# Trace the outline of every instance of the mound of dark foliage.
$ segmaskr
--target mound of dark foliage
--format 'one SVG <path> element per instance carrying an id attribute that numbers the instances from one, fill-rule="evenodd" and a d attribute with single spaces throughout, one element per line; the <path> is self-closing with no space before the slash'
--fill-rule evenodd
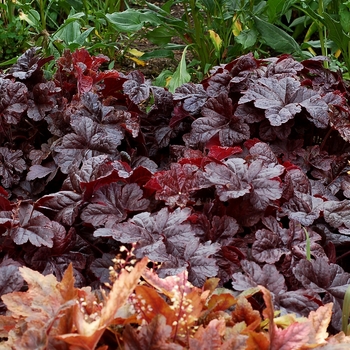
<path id="1" fill-rule="evenodd" d="M 39 58 L 33 49 L 24 54 L 13 67 L 0 77 L 0 229 L 0 295 L 25 288 L 17 267 L 27 266 L 45 275 L 51 273 L 60 278 L 70 262 L 73 263 L 77 285 L 97 287 L 109 280 L 108 268 L 122 245 L 136 243 L 135 258 L 147 256 L 154 262 L 160 276 L 174 275 L 187 268 L 190 282 L 201 287 L 207 277 L 219 276 L 222 284 L 240 292 L 260 284 L 271 290 L 276 309 L 305 314 L 330 301 L 334 302 L 333 328 L 340 330 L 342 300 L 350 279 L 350 275 L 346 270 L 346 254 L 350 245 L 350 180 L 349 176 L 350 128 L 349 90 L 339 74 L 323 68 L 323 58 L 316 58 L 298 62 L 288 56 L 258 61 L 249 54 L 216 69 L 200 84 L 184 84 L 173 94 L 162 88 L 152 86 L 138 70 L 126 75 L 100 67 L 109 60 L 104 56 L 92 57 L 84 50 L 64 54 L 57 62 L 57 72 L 50 82 L 44 78 L 42 67 L 49 59 Z"/>

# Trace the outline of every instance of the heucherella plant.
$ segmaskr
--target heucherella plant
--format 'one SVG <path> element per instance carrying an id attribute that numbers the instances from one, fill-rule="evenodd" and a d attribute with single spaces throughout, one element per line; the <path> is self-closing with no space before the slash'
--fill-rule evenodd
<path id="1" fill-rule="evenodd" d="M 214 68 L 210 76 L 199 83 L 185 83 L 171 91 L 153 85 L 138 71 L 124 73 L 107 69 L 108 56 L 92 56 L 84 49 L 66 52 L 55 62 L 57 69 L 51 80 L 44 75 L 43 66 L 54 57 L 42 58 L 32 48 L 1 76 L 0 135 L 0 288 L 1 298 L 0 337 L 17 349 L 30 338 L 36 344 L 55 344 L 57 340 L 76 346 L 104 347 L 110 340 L 112 349 L 121 338 L 128 344 L 134 339 L 142 343 L 152 329 L 163 329 L 165 342 L 186 348 L 197 347 L 208 332 L 214 332 L 221 347 L 238 338 L 244 343 L 251 337 L 277 349 L 288 340 L 309 346 L 349 340 L 344 334 L 338 335 L 346 321 L 347 303 L 342 304 L 350 282 L 349 259 L 350 158 L 349 89 L 339 72 L 332 72 L 324 67 L 324 56 L 298 62 L 289 55 L 260 59 L 248 54 Z M 144 260 L 152 271 L 150 276 L 139 270 L 130 276 L 125 273 Z M 109 268 L 115 264 L 116 276 L 121 273 L 122 281 L 113 288 Z M 111 287 L 110 299 L 102 292 L 91 292 Z M 242 320 L 242 308 L 253 316 Z M 137 286 L 140 273 L 145 281 Z M 24 302 L 29 309 L 15 306 Z M 324 318 L 324 325 L 314 328 Z M 119 292 L 121 283 L 126 293 Z"/>

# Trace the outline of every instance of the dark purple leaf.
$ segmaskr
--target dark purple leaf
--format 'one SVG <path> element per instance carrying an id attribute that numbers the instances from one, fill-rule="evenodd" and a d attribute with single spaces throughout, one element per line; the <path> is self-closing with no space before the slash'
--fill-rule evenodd
<path id="1" fill-rule="evenodd" d="M 249 89 L 245 92 L 243 97 L 239 100 L 239 104 L 255 101 L 254 102 L 255 107 L 265 110 L 266 117 L 272 126 L 279 126 L 285 123 L 294 117 L 297 113 L 301 112 L 301 106 L 292 102 L 293 95 L 297 92 L 300 87 L 299 81 L 289 77 L 278 80 L 274 78 L 261 78 L 254 85 L 250 85 Z"/>
<path id="2" fill-rule="evenodd" d="M 13 292 L 18 291 L 23 287 L 24 281 L 19 271 L 19 267 L 17 262 L 11 259 L 5 259 L 0 265 L 0 299 L 2 295 Z M 0 300 L 0 313 L 4 314 L 6 310 L 5 304 Z"/>
<path id="3" fill-rule="evenodd" d="M 149 204 L 149 200 L 144 198 L 143 197 L 143 192 L 137 184 L 127 184 L 123 186 L 116 183 L 112 183 L 102 187 L 94 193 L 89 205 L 81 212 L 81 217 L 85 222 L 90 223 L 96 227 L 104 225 L 107 228 L 113 227 L 114 224 L 124 220 L 129 212 L 146 210 Z"/>
<path id="4" fill-rule="evenodd" d="M 82 194 L 71 191 L 59 191 L 59 192 L 41 197 L 35 204 L 37 208 L 49 210 L 55 212 L 55 220 L 64 224 L 68 225 L 72 225 L 79 214 L 79 210 L 82 204 Z"/>
<path id="5" fill-rule="evenodd" d="M 14 77 L 23 80 L 27 79 L 31 77 L 36 73 L 42 77 L 43 73 L 40 69 L 44 64 L 52 60 L 53 58 L 52 56 L 45 58 L 41 58 L 36 54 L 39 48 L 33 47 L 28 49 L 24 54 L 20 56 L 15 64 L 9 69 L 8 73 L 10 73 Z"/>
<path id="6" fill-rule="evenodd" d="M 183 258 L 184 251 L 186 247 L 194 238 L 194 234 L 191 225 L 185 222 L 191 213 L 189 208 L 182 209 L 178 208 L 173 212 L 169 212 L 168 208 L 162 208 L 159 212 L 152 214 L 145 212 L 136 215 L 127 222 L 116 224 L 110 228 L 104 228 L 98 229 L 94 232 L 94 236 L 111 237 L 116 240 L 125 243 L 130 243 L 137 242 L 137 246 L 135 252 L 136 257 L 140 258 L 146 255 L 151 259 L 156 257 L 155 261 L 163 262 L 167 260 L 169 255 Z"/>
<path id="7" fill-rule="evenodd" d="M 247 173 L 248 167 L 246 163 L 243 159 L 239 158 L 229 158 L 225 163 L 227 164 L 219 164 L 212 162 L 205 166 L 205 172 L 203 175 L 210 184 L 215 185 L 217 193 L 221 201 L 226 201 L 232 198 L 238 198 L 250 192 L 251 186 L 248 181 L 247 177 Z"/>
<path id="8" fill-rule="evenodd" d="M 281 216 L 286 215 L 291 219 L 299 221 L 302 225 L 309 226 L 319 217 L 325 203 L 321 198 L 315 197 L 309 194 L 306 194 L 301 192 L 295 191 L 294 196 L 288 202 L 283 204 L 281 208 Z"/>
<path id="9" fill-rule="evenodd" d="M 27 203 L 22 203 L 18 210 L 13 212 L 13 219 L 18 220 L 19 224 L 12 228 L 8 230 L 8 234 L 13 240 L 17 245 L 21 245 L 29 241 L 29 242 L 38 247 L 43 246 L 52 247 L 56 228 L 49 218 L 33 208 L 33 206 Z"/>
<path id="10" fill-rule="evenodd" d="M 55 95 L 61 91 L 61 89 L 57 87 L 53 82 L 48 82 L 46 83 L 40 83 L 34 86 L 32 99 L 28 99 L 28 109 L 27 113 L 28 117 L 36 121 L 42 120 L 48 113 L 53 110 L 53 109 L 57 103 Z"/>
<path id="11" fill-rule="evenodd" d="M 267 67 L 267 75 L 273 77 L 280 78 L 288 76 L 294 76 L 301 72 L 304 67 L 301 63 L 293 59 L 292 57 L 285 56 L 280 58 L 275 62 L 271 64 Z"/>
<path id="12" fill-rule="evenodd" d="M 284 166 L 277 164 L 278 165 L 271 164 L 267 167 L 263 165 L 263 161 L 259 160 L 254 160 L 250 165 L 248 171 L 248 180 L 250 184 L 252 189 L 250 197 L 251 202 L 254 207 L 259 210 L 265 210 L 270 203 L 275 200 L 281 198 L 283 188 L 282 190 L 281 182 L 278 178 L 284 171 Z"/>
<path id="13" fill-rule="evenodd" d="M 220 216 L 214 216 L 211 223 L 211 228 L 206 238 L 210 241 L 220 243 L 221 246 L 226 246 L 232 243 L 236 234 L 239 230 L 239 226 L 236 220 L 233 217 L 227 216 L 218 217 Z"/>
<path id="14" fill-rule="evenodd" d="M 208 79 L 207 80 L 208 86 L 206 89 L 206 91 L 209 97 L 216 97 L 222 93 L 228 93 L 228 89 L 229 83 L 232 77 L 231 76 L 227 70 L 220 69 L 222 70 L 219 70 Z M 205 82 L 204 83 L 206 86 Z"/>
<path id="15" fill-rule="evenodd" d="M 28 89 L 23 83 L 19 82 L 14 82 L 8 79 L 0 78 L 0 106 L 1 128 L 4 127 L 3 123 L 10 124 L 16 124 L 20 121 L 23 114 L 27 109 Z"/>
<path id="16" fill-rule="evenodd" d="M 199 243 L 199 239 L 192 239 L 186 247 L 184 254 L 184 259 L 188 265 L 188 280 L 194 285 L 198 287 L 202 287 L 207 277 L 215 277 L 218 271 L 218 267 L 214 258 L 209 257 L 213 255 L 220 249 L 220 245 L 216 243 L 213 244 L 209 241 L 204 244 Z"/>
<path id="17" fill-rule="evenodd" d="M 346 272 L 337 264 L 329 264 L 325 259 L 317 258 L 311 261 L 305 260 L 301 260 L 294 269 L 295 275 L 305 288 L 309 288 L 319 293 L 327 292 L 340 299 L 344 297 L 345 292 L 350 282 L 350 274 Z"/>
<path id="18" fill-rule="evenodd" d="M 282 309 L 286 309 L 287 313 L 296 313 L 301 316 L 307 317 L 311 311 L 315 311 L 322 303 L 321 299 L 318 294 L 313 291 L 312 289 L 304 290 L 299 289 L 299 290 L 288 291 L 283 293 L 279 295 L 279 302 Z"/>
<path id="19" fill-rule="evenodd" d="M 242 260 L 241 264 L 244 274 L 240 272 L 233 274 L 232 279 L 232 285 L 235 290 L 242 291 L 254 287 L 258 285 L 262 285 L 269 289 L 273 294 L 278 295 L 284 293 L 287 289 L 283 275 L 279 273 L 274 265 L 266 264 L 261 268 L 259 265 L 252 261 L 246 260 Z"/>
<path id="20" fill-rule="evenodd" d="M 19 182 L 20 178 L 19 174 L 26 170 L 26 164 L 23 158 L 22 159 L 23 153 L 21 150 L 11 150 L 6 147 L 0 147 L 0 176 L 2 185 L 6 188 L 10 188 L 13 184 L 17 184 Z"/>
<path id="21" fill-rule="evenodd" d="M 27 174 L 26 180 L 31 181 L 39 178 L 43 178 L 50 174 L 51 174 L 56 171 L 57 168 L 56 165 L 52 162 L 45 166 L 44 166 L 37 164 L 31 166 Z"/>
<path id="22" fill-rule="evenodd" d="M 202 142 L 204 144 L 210 140 L 210 139 L 218 134 L 221 145 L 229 147 L 233 145 L 241 142 L 249 138 L 250 135 L 249 126 L 238 118 L 233 116 L 233 108 L 231 99 L 225 94 L 221 94 L 217 97 L 208 99 L 202 109 L 201 113 L 203 117 L 196 119 L 192 124 L 192 130 L 189 137 L 191 146 Z"/>
<path id="23" fill-rule="evenodd" d="M 144 101 L 148 99 L 150 90 L 150 82 L 146 81 L 145 80 L 143 74 L 139 71 L 133 71 L 126 76 L 128 80 L 124 82 L 123 87 L 124 92 L 130 99 L 130 100 L 136 104 L 139 104 Z"/>
<path id="24" fill-rule="evenodd" d="M 202 85 L 200 84 L 187 83 L 177 88 L 173 96 L 173 101 L 182 101 L 182 106 L 184 110 L 192 114 L 198 113 L 204 105 L 208 97 Z"/>
<path id="25" fill-rule="evenodd" d="M 334 228 L 338 228 L 343 225 L 350 229 L 350 200 L 337 201 L 331 200 L 330 201 L 326 201 L 323 205 L 324 217 L 326 221 Z"/>
<path id="26" fill-rule="evenodd" d="M 54 160 L 60 168 L 63 173 L 67 173 L 73 164 L 79 165 L 83 161 L 95 156 L 103 154 L 114 154 L 118 151 L 116 149 L 121 142 L 123 136 L 121 131 L 117 129 L 103 128 L 99 125 L 95 123 L 88 117 L 81 117 L 72 120 L 71 125 L 74 131 L 75 132 L 66 135 L 54 142 L 53 146 L 54 152 Z"/>
<path id="27" fill-rule="evenodd" d="M 110 283 L 110 267 L 114 265 L 113 261 L 111 260 L 115 258 L 115 254 L 105 253 L 104 253 L 101 258 L 98 258 L 91 263 L 90 268 L 91 270 L 101 283 Z"/>

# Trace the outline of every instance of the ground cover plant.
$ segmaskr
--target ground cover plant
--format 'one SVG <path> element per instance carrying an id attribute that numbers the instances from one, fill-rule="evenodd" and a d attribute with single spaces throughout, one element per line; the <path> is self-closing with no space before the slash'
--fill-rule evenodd
<path id="1" fill-rule="evenodd" d="M 340 74 L 324 68 L 324 57 L 317 57 L 299 62 L 287 55 L 259 60 L 248 54 L 213 69 L 209 77 L 197 84 L 187 83 L 170 92 L 164 88 L 153 86 L 138 70 L 126 74 L 106 69 L 108 57 L 91 55 L 84 49 L 66 53 L 56 62 L 57 71 L 51 80 L 46 80 L 42 69 L 52 58 L 39 57 L 34 48 L 25 53 L 11 68 L 1 74 L 0 217 L 0 290 L 1 300 L 0 335 L 5 349 L 146 349 L 218 348 L 225 349 L 279 349 L 286 343 L 286 349 L 313 348 L 346 349 L 348 317 L 342 318 L 343 299 L 350 282 L 347 251 L 350 243 L 349 116 L 349 89 Z"/>

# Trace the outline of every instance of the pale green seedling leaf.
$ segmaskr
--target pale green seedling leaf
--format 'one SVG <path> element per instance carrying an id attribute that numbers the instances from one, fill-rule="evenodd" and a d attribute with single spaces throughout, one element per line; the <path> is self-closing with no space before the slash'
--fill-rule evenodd
<path id="1" fill-rule="evenodd" d="M 309 261 L 311 261 L 311 247 L 310 238 L 307 230 L 304 226 L 303 228 L 306 236 L 306 259 Z"/>
<path id="2" fill-rule="evenodd" d="M 191 77 L 187 70 L 186 59 L 186 54 L 188 46 L 186 46 L 182 54 L 182 57 L 178 66 L 176 70 L 172 76 L 168 86 L 169 91 L 173 93 L 174 93 L 176 88 L 190 81 Z"/>
<path id="3" fill-rule="evenodd" d="M 349 330 L 349 326 L 350 306 L 350 285 L 349 285 L 346 291 L 344 298 L 342 310 L 342 329 L 345 334 L 346 335 L 350 335 Z"/>

